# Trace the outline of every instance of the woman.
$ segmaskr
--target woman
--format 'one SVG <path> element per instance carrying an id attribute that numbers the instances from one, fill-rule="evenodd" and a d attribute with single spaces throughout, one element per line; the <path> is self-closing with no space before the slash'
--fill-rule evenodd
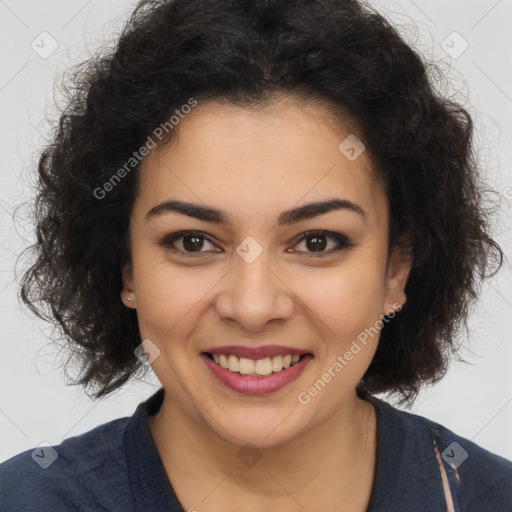
<path id="1" fill-rule="evenodd" d="M 133 14 L 112 54 L 97 57 L 77 73 L 75 91 L 53 142 L 40 157 L 37 208 L 38 258 L 23 280 L 21 297 L 36 313 L 61 327 L 83 368 L 80 383 L 105 397 L 150 363 L 163 387 L 130 417 L 116 420 L 50 448 L 21 453 L 0 466 L 2 510 L 196 510 L 463 511 L 509 511 L 512 504 L 512 463 L 429 420 L 392 407 L 372 394 L 388 391 L 411 402 L 423 384 L 440 380 L 455 349 L 458 331 L 492 261 L 501 266 L 502 250 L 490 236 L 471 147 L 472 121 L 464 108 L 434 93 L 421 60 L 380 15 L 352 0 L 143 1 Z"/>

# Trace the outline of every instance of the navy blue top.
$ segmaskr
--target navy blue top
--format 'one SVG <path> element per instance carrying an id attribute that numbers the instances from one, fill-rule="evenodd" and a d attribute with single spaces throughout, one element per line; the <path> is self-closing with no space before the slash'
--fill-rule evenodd
<path id="1" fill-rule="evenodd" d="M 164 392 L 163 388 L 139 405 L 132 416 L 105 423 L 84 434 L 70 438 L 53 447 L 43 447 L 24 452 L 0 464 L 0 512 L 119 511 L 183 512 L 170 483 L 151 435 L 148 417 L 157 413 L 163 401 Z M 377 453 L 375 478 L 368 512 L 435 512 L 448 510 L 446 492 L 451 494 L 455 512 L 512 512 L 512 462 L 487 451 L 470 441 L 423 417 L 399 410 L 381 400 L 371 397 L 377 413 Z M 442 470 L 446 475 L 448 492 L 443 489 Z M 437 444 L 438 456 L 433 445 Z"/>

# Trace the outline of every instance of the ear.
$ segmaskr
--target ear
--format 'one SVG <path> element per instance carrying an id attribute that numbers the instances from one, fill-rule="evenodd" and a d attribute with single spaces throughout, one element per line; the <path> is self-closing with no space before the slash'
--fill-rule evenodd
<path id="1" fill-rule="evenodd" d="M 404 291 L 411 268 L 412 262 L 412 258 L 409 251 L 395 244 L 391 254 L 386 276 L 386 291 L 384 309 L 382 314 L 387 315 L 394 311 L 400 310 L 407 299 Z"/>
<path id="2" fill-rule="evenodd" d="M 121 293 L 121 300 L 125 306 L 131 309 L 136 309 L 136 300 L 134 291 L 133 280 L 133 269 L 131 263 L 126 263 L 122 269 L 122 277 L 123 287 Z"/>

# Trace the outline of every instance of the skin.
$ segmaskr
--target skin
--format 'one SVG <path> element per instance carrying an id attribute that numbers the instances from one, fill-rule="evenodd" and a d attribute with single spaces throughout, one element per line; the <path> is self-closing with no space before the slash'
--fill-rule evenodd
<path id="1" fill-rule="evenodd" d="M 139 189 L 130 222 L 132 262 L 124 268 L 122 299 L 126 307 L 137 309 L 142 339 L 149 339 L 161 352 L 151 365 L 166 391 L 163 406 L 150 421 L 151 431 L 169 479 L 185 511 L 192 507 L 200 511 L 231 510 L 330 510 L 365 511 L 370 497 L 375 466 L 376 418 L 373 406 L 356 396 L 355 388 L 372 360 L 379 339 L 377 334 L 306 406 L 298 402 L 298 393 L 307 391 L 350 346 L 359 334 L 405 302 L 404 290 L 411 258 L 395 249 L 386 268 L 389 212 L 383 186 L 372 170 L 367 150 L 352 162 L 337 148 L 351 131 L 325 121 L 327 112 L 321 104 L 303 104 L 287 96 L 278 98 L 264 110 L 256 111 L 220 102 L 202 102 L 179 124 L 179 131 L 172 143 L 151 152 L 142 163 Z M 255 345 L 279 344 L 307 350 L 314 356 L 298 379 L 273 394 L 249 396 L 232 391 L 217 381 L 199 355 L 210 347 L 234 344 Z M 291 225 L 277 227 L 280 212 L 308 203 L 333 198 L 348 199 L 366 211 L 366 217 L 346 209 L 334 210 Z M 224 209 L 233 221 L 231 226 L 219 225 L 171 211 L 148 218 L 146 212 L 170 198 Z M 343 234 L 355 245 L 323 257 L 315 257 L 312 237 L 300 240 L 305 232 L 320 229 Z M 174 241 L 175 251 L 160 244 L 167 235 L 184 230 L 200 231 L 206 237 L 192 257 L 184 256 L 184 238 Z M 235 250 L 248 235 L 255 239 L 264 252 L 249 264 Z M 247 442 L 260 458 L 251 468 L 236 455 Z M 323 238 L 321 252 L 336 247 L 336 239 Z"/>

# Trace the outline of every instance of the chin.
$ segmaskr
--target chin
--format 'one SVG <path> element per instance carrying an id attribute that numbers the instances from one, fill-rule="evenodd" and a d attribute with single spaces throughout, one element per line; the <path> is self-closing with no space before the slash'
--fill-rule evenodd
<path id="1" fill-rule="evenodd" d="M 234 410 L 216 421 L 214 415 L 205 418 L 211 430 L 228 444 L 238 447 L 242 447 L 250 444 L 262 450 L 283 445 L 291 441 L 301 433 L 302 429 L 298 423 L 296 414 L 290 414 L 291 407 L 286 408 L 281 406 L 276 410 L 270 410 L 266 413 L 260 408 L 240 410 Z"/>

